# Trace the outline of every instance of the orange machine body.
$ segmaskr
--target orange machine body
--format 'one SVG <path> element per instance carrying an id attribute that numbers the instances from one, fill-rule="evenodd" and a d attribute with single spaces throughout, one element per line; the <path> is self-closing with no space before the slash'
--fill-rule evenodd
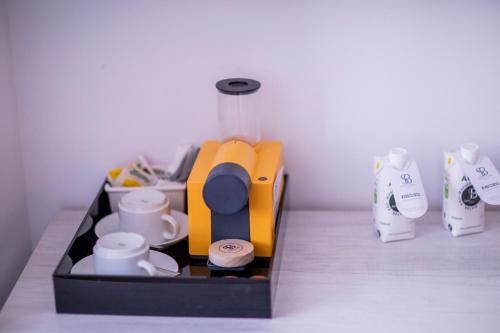
<path id="1" fill-rule="evenodd" d="M 275 232 L 274 223 L 283 188 L 283 147 L 280 141 L 261 141 L 253 147 L 242 141 L 232 140 L 227 142 L 213 141 L 206 141 L 202 146 L 187 182 L 188 200 L 189 242 L 189 253 L 193 256 L 207 256 L 209 247 L 212 242 L 212 214 L 203 197 L 203 189 L 210 172 L 214 167 L 226 163 L 233 163 L 242 167 L 249 174 L 250 182 L 248 197 L 248 219 L 250 240 L 255 248 L 255 257 L 272 257 Z"/>

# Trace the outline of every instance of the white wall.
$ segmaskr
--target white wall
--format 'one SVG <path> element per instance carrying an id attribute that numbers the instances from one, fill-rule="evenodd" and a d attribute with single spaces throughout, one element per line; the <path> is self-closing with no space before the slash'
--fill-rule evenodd
<path id="1" fill-rule="evenodd" d="M 7 19 L 4 2 L 0 0 L 0 157 L 1 169 L 0 197 L 0 309 L 3 304 L 29 256 L 32 248 L 25 199 L 25 193 L 19 136 L 19 129 L 15 109 L 15 105 L 12 87 L 9 60 L 9 48 L 7 26 Z"/>
<path id="2" fill-rule="evenodd" d="M 37 240 L 48 221 L 60 207 L 88 207 L 107 169 L 130 160 L 141 151 L 159 160 L 167 160 L 178 143 L 203 140 L 217 135 L 215 81 L 234 76 L 251 77 L 262 81 L 262 97 L 267 110 L 262 125 L 265 137 L 282 139 L 286 145 L 286 162 L 291 178 L 290 197 L 293 208 L 369 208 L 371 203 L 371 163 L 373 154 L 383 154 L 390 146 L 405 146 L 418 158 L 431 204 L 435 208 L 440 207 L 442 151 L 466 141 L 476 141 L 500 167 L 498 128 L 500 119 L 500 3 L 492 1 L 396 1 L 392 2 L 308 1 L 82 1 L 47 0 L 13 1 L 9 3 L 22 141 L 33 239 Z"/>

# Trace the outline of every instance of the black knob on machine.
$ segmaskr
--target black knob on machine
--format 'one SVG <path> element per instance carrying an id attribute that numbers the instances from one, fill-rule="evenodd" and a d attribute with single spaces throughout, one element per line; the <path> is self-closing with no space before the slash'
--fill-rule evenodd
<path id="1" fill-rule="evenodd" d="M 249 191 L 251 183 L 250 177 L 245 169 L 239 165 L 234 163 L 222 163 L 213 168 L 210 172 L 205 183 L 203 190 L 203 197 L 206 204 L 213 211 L 222 214 L 233 214 L 245 207 L 248 202 Z"/>
<path id="2" fill-rule="evenodd" d="M 249 174 L 243 167 L 235 163 L 221 163 L 213 168 L 210 172 L 203 188 L 203 198 L 206 204 L 211 209 L 211 224 L 212 242 L 224 239 L 233 238 L 246 240 L 250 240 L 249 215 L 249 208 L 248 204 L 251 181 Z"/>

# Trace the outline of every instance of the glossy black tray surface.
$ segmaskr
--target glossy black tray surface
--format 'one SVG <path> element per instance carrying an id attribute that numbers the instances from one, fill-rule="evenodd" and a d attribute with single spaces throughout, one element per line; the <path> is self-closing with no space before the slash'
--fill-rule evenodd
<path id="1" fill-rule="evenodd" d="M 272 258 L 258 258 L 243 270 L 235 271 L 208 269 L 206 258 L 190 258 L 188 251 L 188 243 L 186 239 L 162 251 L 177 260 L 181 274 L 176 277 L 161 277 L 82 275 L 69 274 L 73 265 L 83 258 L 92 254 L 92 249 L 97 239 L 94 229 L 99 220 L 111 213 L 108 197 L 103 184 L 60 262 L 53 273 L 53 279 L 57 313 L 136 315 L 181 316 L 227 317 L 243 317 L 272 318 L 272 305 L 278 279 L 284 233 L 287 177 L 285 176 L 284 188 L 275 223 L 276 232 L 274 253 Z"/>

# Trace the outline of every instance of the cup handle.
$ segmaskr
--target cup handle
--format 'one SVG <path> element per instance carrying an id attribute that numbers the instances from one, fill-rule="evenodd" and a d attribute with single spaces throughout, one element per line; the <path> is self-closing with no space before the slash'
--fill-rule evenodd
<path id="1" fill-rule="evenodd" d="M 163 232 L 163 236 L 166 240 L 170 240 L 175 238 L 178 236 L 180 229 L 180 225 L 171 215 L 165 214 L 161 216 L 162 221 L 169 224 L 173 230 L 172 232 L 170 231 L 165 231 Z"/>
<path id="2" fill-rule="evenodd" d="M 139 267 L 143 269 L 151 276 L 159 275 L 158 274 L 158 273 L 154 265 L 153 265 L 149 262 L 146 260 L 141 260 L 137 263 L 138 267 Z"/>

